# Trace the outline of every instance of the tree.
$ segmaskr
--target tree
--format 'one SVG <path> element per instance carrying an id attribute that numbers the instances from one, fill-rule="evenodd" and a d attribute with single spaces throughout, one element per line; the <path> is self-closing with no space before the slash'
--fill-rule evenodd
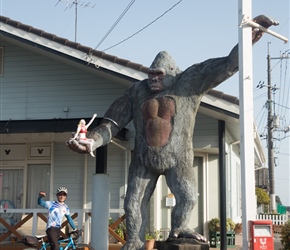
<path id="1" fill-rule="evenodd" d="M 262 205 L 266 205 L 270 204 L 270 198 L 268 193 L 264 190 L 260 188 L 256 188 L 257 203 L 257 207 L 261 206 Z"/>

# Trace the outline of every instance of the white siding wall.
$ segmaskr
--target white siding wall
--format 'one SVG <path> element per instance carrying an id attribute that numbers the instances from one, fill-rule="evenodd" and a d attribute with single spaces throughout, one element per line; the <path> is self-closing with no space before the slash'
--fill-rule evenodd
<path id="1" fill-rule="evenodd" d="M 69 192 L 67 201 L 68 205 L 72 208 L 83 208 L 83 189 L 84 167 L 84 155 L 78 154 L 70 150 L 66 147 L 65 143 L 55 143 L 54 150 L 54 166 L 53 170 L 54 174 L 53 183 L 53 188 L 54 192 L 57 187 L 62 186 L 67 187 Z M 93 168 L 95 159 L 91 160 L 88 156 L 88 164 L 89 168 Z"/>
<path id="2" fill-rule="evenodd" d="M 195 148 L 218 148 L 218 121 L 215 119 L 205 115 L 198 113 L 196 118 L 195 131 L 194 129 L 193 147 Z"/>
<path id="3" fill-rule="evenodd" d="M 85 156 L 81 154 L 74 153 L 66 147 L 64 143 L 56 143 L 55 148 L 55 154 L 54 181 L 54 190 L 59 186 L 65 186 L 69 189 L 69 193 L 72 194 L 67 201 L 71 208 L 83 208 L 83 188 Z M 108 144 L 108 172 L 110 180 L 110 208 L 118 209 L 123 208 L 123 204 L 125 192 L 125 151 L 112 144 Z M 95 172 L 95 164 L 96 158 L 92 158 L 88 154 L 87 158 L 88 166 L 87 187 L 88 185 L 86 198 L 87 200 L 86 207 L 91 209 L 92 191 L 92 176 Z"/>
<path id="4" fill-rule="evenodd" d="M 209 216 L 209 220 L 216 217 L 220 217 L 219 214 L 220 214 L 219 209 L 219 192 L 220 194 L 219 187 L 219 178 L 218 159 L 218 155 L 209 155 L 208 158 L 208 204 L 209 210 L 208 212 Z"/>
<path id="5" fill-rule="evenodd" d="M 125 169 L 129 167 L 126 164 L 126 156 L 127 152 L 126 151 L 111 143 L 108 147 L 108 152 L 110 152 L 110 155 L 108 157 L 108 172 L 110 179 L 110 208 L 118 209 L 119 208 L 123 208 L 123 206 L 125 195 L 125 187 L 127 183 L 125 183 L 126 178 L 125 174 L 127 173 Z"/>
<path id="6" fill-rule="evenodd" d="M 1 120 L 16 119 L 41 119 L 64 118 L 89 117 L 96 112 L 102 117 L 109 104 L 110 104 L 125 91 L 126 87 L 97 77 L 97 76 L 74 68 L 54 60 L 44 57 L 10 44 L 4 44 L 0 42 L 0 46 L 4 46 L 5 51 L 4 68 L 4 75 L 1 79 L 0 85 L 1 89 Z M 64 112 L 64 107 L 69 107 L 69 112 Z"/>

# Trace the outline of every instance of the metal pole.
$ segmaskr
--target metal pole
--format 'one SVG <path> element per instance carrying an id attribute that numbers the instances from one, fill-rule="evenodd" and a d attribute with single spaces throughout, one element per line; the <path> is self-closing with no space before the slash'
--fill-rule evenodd
<path id="1" fill-rule="evenodd" d="M 268 158 L 269 178 L 269 184 L 270 204 L 270 212 L 275 214 L 276 210 L 276 206 L 275 189 L 274 168 L 274 161 L 273 140 L 273 121 L 272 100 L 272 96 L 271 75 L 271 60 L 269 50 L 269 42 L 268 45 L 267 65 L 268 85 L 268 98 L 267 102 L 268 110 L 268 120 L 267 124 L 268 130 Z"/>
<path id="2" fill-rule="evenodd" d="M 109 208 L 110 208 L 109 203 L 109 174 L 95 174 L 92 178 L 92 209 L 91 214 L 92 212 L 91 236 L 91 246 L 96 249 L 104 250 L 108 250 L 108 230 Z"/>
<path id="3" fill-rule="evenodd" d="M 220 181 L 219 185 L 220 189 L 220 249 L 222 250 L 226 250 L 227 248 L 227 240 L 226 219 L 226 208 L 227 210 L 226 201 L 226 176 L 225 157 L 226 153 L 225 148 L 225 121 L 220 120 L 218 121 L 219 139 L 219 177 Z"/>
<path id="4" fill-rule="evenodd" d="M 251 220 L 255 220 L 256 214 L 255 180 L 254 169 L 254 146 L 253 107 L 252 66 L 252 27 L 248 25 L 242 25 L 239 31 L 239 86 L 240 108 L 240 135 L 241 143 L 240 147 L 241 163 L 241 173 L 242 195 L 242 218 L 243 232 L 242 230 L 243 238 L 243 249 L 249 249 L 249 234 L 248 229 L 249 227 L 248 222 Z M 246 17 L 249 21 L 251 18 L 251 7 L 252 5 L 250 0 L 239 0 L 239 8 L 238 12 L 240 21 Z"/>

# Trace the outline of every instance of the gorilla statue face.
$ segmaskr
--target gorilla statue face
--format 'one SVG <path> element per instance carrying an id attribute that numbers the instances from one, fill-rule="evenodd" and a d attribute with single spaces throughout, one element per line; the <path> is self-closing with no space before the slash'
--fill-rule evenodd
<path id="1" fill-rule="evenodd" d="M 158 92 L 162 91 L 164 86 L 163 83 L 163 79 L 165 78 L 166 74 L 165 69 L 163 68 L 156 68 L 154 69 L 150 68 L 148 74 L 148 79 L 149 89 L 153 92 Z"/>
<path id="2" fill-rule="evenodd" d="M 173 59 L 166 51 L 163 51 L 158 53 L 150 67 L 148 74 L 148 86 L 152 93 L 153 92 L 159 92 L 170 87 L 173 83 L 174 77 L 181 72 L 179 68 L 176 65 Z"/>

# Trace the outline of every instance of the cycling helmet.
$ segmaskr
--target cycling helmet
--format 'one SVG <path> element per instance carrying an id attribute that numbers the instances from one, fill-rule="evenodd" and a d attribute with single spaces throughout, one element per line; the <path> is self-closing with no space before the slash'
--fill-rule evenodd
<path id="1" fill-rule="evenodd" d="M 61 192 L 63 192 L 67 194 L 68 192 L 67 188 L 65 187 L 60 187 L 58 188 L 57 189 L 57 194 Z"/>

